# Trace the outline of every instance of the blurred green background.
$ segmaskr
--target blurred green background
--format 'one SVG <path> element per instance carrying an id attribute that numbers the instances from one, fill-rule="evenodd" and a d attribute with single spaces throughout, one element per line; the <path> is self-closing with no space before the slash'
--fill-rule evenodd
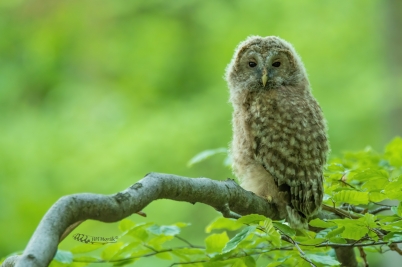
<path id="1" fill-rule="evenodd" d="M 151 0 L 141 1 L 99 1 L 1 0 L 0 5 L 0 228 L 0 256 L 23 249 L 44 213 L 60 196 L 82 192 L 112 194 L 129 186 L 151 171 L 194 177 L 207 177 L 220 180 L 233 176 L 230 170 L 222 166 L 223 154 L 189 168 L 186 163 L 201 150 L 227 146 L 231 138 L 231 107 L 228 103 L 228 89 L 222 77 L 237 44 L 249 35 L 277 35 L 291 42 L 304 60 L 314 92 L 327 118 L 333 157 L 345 150 L 361 149 L 368 145 L 380 150 L 394 135 L 401 134 L 401 66 L 400 17 L 402 9 L 396 9 L 397 1 L 335 1 L 325 0 L 303 1 L 259 1 L 255 0 L 211 1 L 180 0 L 172 1 Z M 194 205 L 166 200 L 159 200 L 144 209 L 149 217 L 130 216 L 135 221 L 153 221 L 164 225 L 180 221 L 193 223 L 182 235 L 201 245 L 205 227 L 218 213 L 211 208 L 201 204 Z M 118 234 L 117 225 L 87 221 L 75 231 L 90 235 L 107 236 Z M 65 250 L 78 244 L 68 237 L 61 245 Z"/>

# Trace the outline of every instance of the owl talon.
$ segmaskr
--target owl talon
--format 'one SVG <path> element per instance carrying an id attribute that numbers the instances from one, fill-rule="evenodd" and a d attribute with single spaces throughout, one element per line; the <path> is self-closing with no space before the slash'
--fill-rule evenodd
<path id="1" fill-rule="evenodd" d="M 271 197 L 273 196 L 268 195 L 267 197 L 266 195 L 266 200 L 270 203 L 272 203 L 273 198 Z"/>

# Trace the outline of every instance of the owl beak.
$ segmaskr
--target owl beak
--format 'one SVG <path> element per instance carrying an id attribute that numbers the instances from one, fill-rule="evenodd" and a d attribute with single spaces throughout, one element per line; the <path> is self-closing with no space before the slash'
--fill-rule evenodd
<path id="1" fill-rule="evenodd" d="M 262 76 L 262 80 L 263 86 L 264 88 L 266 84 L 268 79 L 267 72 L 266 68 L 264 68 L 262 74 L 263 74 Z"/>

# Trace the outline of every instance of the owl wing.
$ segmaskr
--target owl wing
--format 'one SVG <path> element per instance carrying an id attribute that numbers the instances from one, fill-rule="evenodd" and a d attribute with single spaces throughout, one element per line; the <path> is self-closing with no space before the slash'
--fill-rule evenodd
<path id="1" fill-rule="evenodd" d="M 268 153 L 263 153 L 262 158 L 264 168 L 273 176 L 276 183 L 281 194 L 284 195 L 289 207 L 299 212 L 301 216 L 307 218 L 317 213 L 322 202 L 323 194 L 323 176 L 322 171 L 325 160 L 324 154 L 320 152 L 320 145 L 323 139 L 327 140 L 325 135 L 322 136 L 316 135 L 321 141 L 312 140 L 307 144 L 301 144 L 300 147 L 294 147 L 294 149 L 286 150 L 280 148 L 289 147 L 289 140 L 284 140 L 282 144 L 269 148 Z"/>

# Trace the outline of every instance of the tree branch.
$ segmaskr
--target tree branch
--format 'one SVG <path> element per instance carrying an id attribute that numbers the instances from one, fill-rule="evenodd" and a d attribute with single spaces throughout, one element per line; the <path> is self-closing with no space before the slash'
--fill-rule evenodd
<path id="1" fill-rule="evenodd" d="M 58 245 L 63 234 L 69 226 L 80 221 L 90 219 L 105 222 L 115 222 L 123 219 L 141 210 L 153 201 L 159 199 L 168 199 L 193 203 L 200 202 L 213 207 L 227 217 L 233 217 L 237 214 L 244 215 L 255 213 L 264 215 L 274 220 L 279 220 L 279 214 L 275 205 L 252 193 L 243 189 L 232 180 L 218 181 L 205 178 L 193 179 L 170 174 L 150 173 L 141 180 L 123 191 L 108 196 L 88 193 L 70 195 L 60 198 L 48 211 L 42 219 L 35 231 L 23 253 L 15 263 L 15 266 L 47 266 L 53 258 L 57 250 Z M 10 264 L 6 259 L 3 265 Z"/>

